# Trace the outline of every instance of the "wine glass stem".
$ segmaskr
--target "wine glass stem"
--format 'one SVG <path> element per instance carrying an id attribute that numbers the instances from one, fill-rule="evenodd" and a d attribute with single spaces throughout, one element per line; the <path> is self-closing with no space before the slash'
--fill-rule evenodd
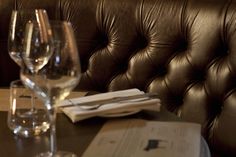
<path id="1" fill-rule="evenodd" d="M 52 154 L 52 155 L 56 154 L 57 150 L 56 139 L 56 109 L 53 107 L 52 107 L 47 111 L 49 112 L 50 126 L 50 150 Z"/>
<path id="2" fill-rule="evenodd" d="M 31 112 L 34 113 L 35 109 L 35 97 L 34 92 L 31 92 Z"/>
<path id="3" fill-rule="evenodd" d="M 34 113 L 35 109 L 35 96 L 34 92 L 31 92 L 31 109 L 32 115 Z M 33 76 L 34 78 L 35 80 L 36 74 L 35 72 Z"/>

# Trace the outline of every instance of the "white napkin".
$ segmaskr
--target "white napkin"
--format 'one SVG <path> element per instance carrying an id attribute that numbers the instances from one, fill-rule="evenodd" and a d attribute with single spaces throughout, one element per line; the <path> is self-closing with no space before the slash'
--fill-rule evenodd
<path id="1" fill-rule="evenodd" d="M 129 100 L 128 101 L 108 103 L 105 105 L 99 107 L 99 108 L 92 110 L 86 110 L 82 109 L 79 105 L 74 106 L 72 105 L 71 107 L 71 104 L 76 104 L 106 99 L 118 97 L 130 96 L 144 94 L 144 92 L 137 89 L 127 89 L 129 90 L 124 90 L 118 91 L 99 94 L 88 96 L 78 98 L 68 99 L 61 102 L 58 106 L 58 107 L 62 107 L 61 110 L 73 121 L 71 122 L 76 122 L 82 120 L 92 117 L 96 116 L 109 117 L 121 116 L 128 115 L 139 112 L 139 111 L 144 110 L 160 111 L 160 99 L 156 98 L 151 99 L 141 98 Z"/>

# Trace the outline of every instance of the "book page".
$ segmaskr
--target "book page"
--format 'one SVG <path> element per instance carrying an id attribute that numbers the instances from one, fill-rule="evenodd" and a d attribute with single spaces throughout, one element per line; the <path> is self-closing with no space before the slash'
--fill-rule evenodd
<path id="1" fill-rule="evenodd" d="M 92 157 L 96 156 L 103 157 L 164 157 L 200 157 L 200 142 L 201 134 L 200 136 L 201 125 L 193 123 L 177 122 L 169 122 L 149 121 L 134 119 L 129 119 L 127 120 L 112 120 L 106 123 L 97 135 L 85 152 L 84 151 L 83 157 Z"/>

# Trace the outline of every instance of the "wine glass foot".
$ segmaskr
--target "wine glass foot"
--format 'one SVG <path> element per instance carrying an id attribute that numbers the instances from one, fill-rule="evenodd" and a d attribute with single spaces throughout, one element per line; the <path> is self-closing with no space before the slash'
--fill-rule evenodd
<path id="1" fill-rule="evenodd" d="M 47 152 L 41 153 L 35 156 L 38 157 L 77 157 L 77 155 L 71 152 L 63 151 L 58 151 L 54 154 L 50 153 L 52 152 Z"/>

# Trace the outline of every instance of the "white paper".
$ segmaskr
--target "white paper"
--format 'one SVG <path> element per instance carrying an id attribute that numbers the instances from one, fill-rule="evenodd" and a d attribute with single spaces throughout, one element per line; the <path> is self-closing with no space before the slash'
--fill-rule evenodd
<path id="1" fill-rule="evenodd" d="M 200 136 L 201 125 L 193 123 L 177 122 L 169 122 L 149 121 L 134 119 L 130 119 L 128 120 L 116 120 L 110 121 L 104 125 L 90 145 L 85 152 L 82 157 L 96 157 L 94 156 L 103 157 L 200 157 L 200 142 L 201 134 Z"/>

